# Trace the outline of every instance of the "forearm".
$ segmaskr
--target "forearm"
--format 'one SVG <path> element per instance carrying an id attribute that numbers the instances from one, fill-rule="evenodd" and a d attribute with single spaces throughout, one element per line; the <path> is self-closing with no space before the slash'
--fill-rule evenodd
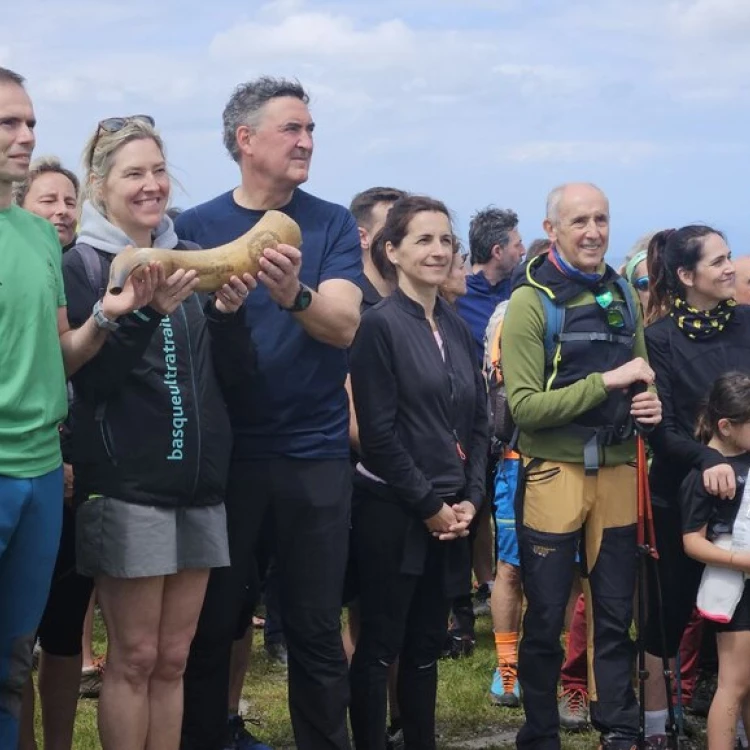
<path id="1" fill-rule="evenodd" d="M 60 335 L 60 341 L 66 374 L 69 377 L 75 373 L 99 352 L 107 339 L 108 331 L 100 328 L 96 325 L 93 316 L 87 319 L 79 328 L 66 331 Z"/>
<path id="2" fill-rule="evenodd" d="M 737 564 L 733 558 L 737 555 L 728 549 L 723 549 L 707 539 L 699 532 L 691 532 L 683 535 L 683 544 L 686 554 L 690 557 L 704 564 L 738 570 L 744 570 L 741 566 Z"/>
<path id="3" fill-rule="evenodd" d="M 514 420 L 520 429 L 531 431 L 556 427 L 567 424 L 585 412 L 597 406 L 607 398 L 607 392 L 600 373 L 594 373 L 569 386 L 549 391 L 537 390 L 528 386 L 508 387 L 508 395 Z"/>
<path id="4" fill-rule="evenodd" d="M 291 313 L 311 337 L 323 343 L 340 348 L 347 348 L 351 345 L 359 325 L 360 316 L 358 306 L 352 305 L 349 300 L 341 300 L 313 291 L 311 303 L 306 310 L 296 313 Z"/>

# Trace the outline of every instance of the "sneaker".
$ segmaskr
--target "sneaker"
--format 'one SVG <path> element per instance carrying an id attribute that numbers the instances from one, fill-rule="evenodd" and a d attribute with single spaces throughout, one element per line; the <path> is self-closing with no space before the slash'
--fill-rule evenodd
<path id="1" fill-rule="evenodd" d="M 287 667 L 288 663 L 288 654 L 286 645 L 282 642 L 272 642 L 265 645 L 266 654 L 270 661 L 280 666 Z"/>
<path id="2" fill-rule="evenodd" d="M 599 750 L 637 750 L 638 746 L 638 742 L 636 739 L 605 735 L 600 738 Z M 648 744 L 646 746 L 648 749 Z"/>
<path id="3" fill-rule="evenodd" d="M 491 614 L 490 600 L 491 594 L 491 590 L 488 583 L 484 583 L 479 586 L 474 594 L 473 601 L 473 612 L 475 617 L 488 616 Z"/>
<path id="4" fill-rule="evenodd" d="M 387 750 L 404 750 L 405 746 L 403 730 L 400 728 L 394 732 L 386 731 L 386 746 Z"/>
<path id="5" fill-rule="evenodd" d="M 81 672 L 81 678 L 79 688 L 79 696 L 83 698 L 98 698 L 100 693 L 105 666 L 105 662 L 103 658 L 97 657 L 91 667 L 83 668 Z"/>
<path id="6" fill-rule="evenodd" d="M 234 716 L 229 719 L 228 726 L 228 734 L 229 738 L 223 750 L 272 750 L 269 746 L 259 740 L 250 732 L 245 727 L 246 723 L 257 723 L 239 716 Z"/>
<path id="7" fill-rule="evenodd" d="M 520 688 L 517 677 L 517 669 L 515 665 L 507 665 L 503 669 L 499 668 L 495 669 L 490 690 L 490 698 L 492 703 L 498 706 L 510 708 L 519 708 L 521 704 L 520 701 Z"/>
<path id="8" fill-rule="evenodd" d="M 577 688 L 565 688 L 561 692 L 558 702 L 558 707 L 561 727 L 569 731 L 584 731 L 588 725 L 588 698 L 587 694 L 584 690 Z M 602 747 L 609 748 L 606 744 Z"/>
<path id="9" fill-rule="evenodd" d="M 36 639 L 32 652 L 32 670 L 34 671 L 38 670 L 40 657 L 41 653 L 41 647 L 40 642 Z"/>
<path id="10" fill-rule="evenodd" d="M 468 657 L 472 655 L 475 647 L 475 640 L 469 636 L 455 635 L 449 633 L 446 638 L 442 653 L 440 658 L 447 658 L 458 659 L 462 657 Z"/>

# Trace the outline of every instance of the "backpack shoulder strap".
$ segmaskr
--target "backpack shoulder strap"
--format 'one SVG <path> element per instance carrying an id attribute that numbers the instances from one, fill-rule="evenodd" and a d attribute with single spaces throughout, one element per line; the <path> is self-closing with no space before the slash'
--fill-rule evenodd
<path id="1" fill-rule="evenodd" d="M 543 291 L 537 288 L 537 292 L 542 303 L 545 321 L 544 340 L 545 364 L 548 368 L 553 360 L 559 336 L 563 330 L 565 322 L 565 315 L 566 311 L 564 305 L 558 305 Z"/>
<path id="2" fill-rule="evenodd" d="M 625 301 L 629 317 L 629 321 L 633 331 L 635 331 L 637 316 L 633 292 L 629 283 L 623 278 L 623 277 L 618 276 L 615 282 Z"/>
<path id="3" fill-rule="evenodd" d="M 91 246 L 83 243 L 79 243 L 69 252 L 77 252 L 83 263 L 87 278 L 92 289 L 97 292 L 98 298 L 103 298 L 106 288 L 106 277 L 103 260 L 100 254 Z"/>

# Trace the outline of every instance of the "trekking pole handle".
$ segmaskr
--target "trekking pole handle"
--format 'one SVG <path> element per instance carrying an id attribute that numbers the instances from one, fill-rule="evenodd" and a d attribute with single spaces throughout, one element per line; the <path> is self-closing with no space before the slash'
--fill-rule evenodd
<path id="1" fill-rule="evenodd" d="M 631 400 L 637 395 L 647 392 L 649 386 L 643 381 L 637 381 L 631 385 L 629 391 Z M 637 432 L 641 435 L 647 435 L 651 433 L 655 427 L 655 425 L 646 425 L 634 419 L 634 425 Z"/>

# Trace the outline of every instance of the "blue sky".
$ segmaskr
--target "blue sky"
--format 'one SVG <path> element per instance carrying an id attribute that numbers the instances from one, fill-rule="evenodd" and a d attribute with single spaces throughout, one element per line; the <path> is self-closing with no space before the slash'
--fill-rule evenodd
<path id="1" fill-rule="evenodd" d="M 127 3 L 85 0 L 26 0 L 4 10 L 0 34 L 0 62 L 26 75 L 39 120 L 37 155 L 54 153 L 77 169 L 84 141 L 102 117 L 145 112 L 154 115 L 165 139 L 172 169 L 185 191 L 174 194 L 177 205 L 191 206 L 237 184 L 237 170 L 221 146 L 221 111 L 234 85 L 261 74 L 295 76 L 310 89 L 317 127 L 312 176 L 306 188 L 323 197 L 347 204 L 354 192 L 376 184 L 392 185 L 442 198 L 455 213 L 458 233 L 465 238 L 470 214 L 487 203 L 516 209 L 526 241 L 540 235 L 547 191 L 563 181 L 588 180 L 599 184 L 610 197 L 612 218 L 611 259 L 618 259 L 645 231 L 699 221 L 725 229 L 736 255 L 750 253 L 747 174 L 750 161 L 750 2 L 743 0 L 384 0 L 377 2 L 282 0 L 267 3 L 235 0 L 131 0 Z"/>

